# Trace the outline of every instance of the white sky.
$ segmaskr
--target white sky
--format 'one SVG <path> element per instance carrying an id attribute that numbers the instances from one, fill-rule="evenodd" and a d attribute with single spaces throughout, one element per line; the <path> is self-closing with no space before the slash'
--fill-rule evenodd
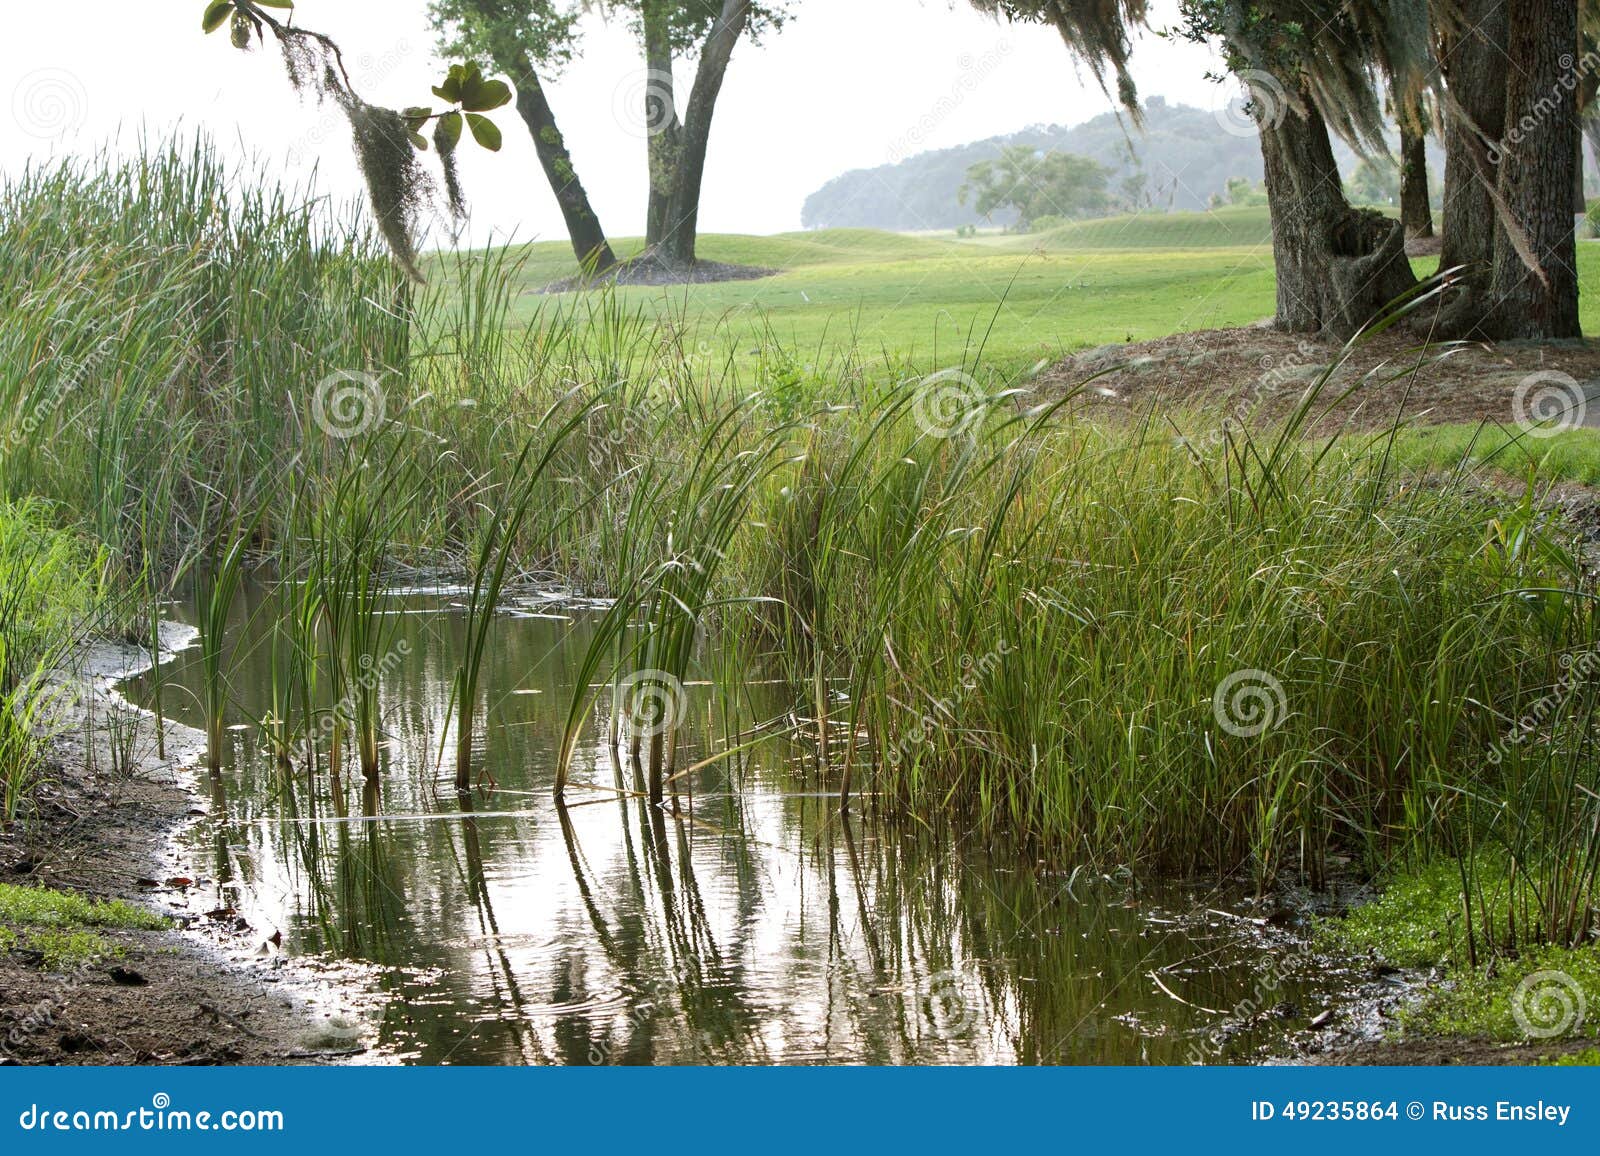
<path id="1" fill-rule="evenodd" d="M 759 47 L 743 42 L 735 53 L 716 114 L 700 221 L 705 231 L 766 233 L 798 228 L 804 196 L 835 174 L 1036 124 L 1080 122 L 1111 107 L 1089 76 L 1079 74 L 1054 31 L 1045 28 L 998 25 L 956 0 L 799 0 L 788 28 Z M 316 167 L 322 190 L 349 197 L 360 191 L 343 121 L 335 112 L 302 105 L 287 85 L 276 50 L 245 55 L 230 49 L 224 30 L 207 39 L 198 31 L 204 0 L 74 0 L 10 5 L 0 49 L 0 171 L 15 172 L 32 158 L 86 152 L 119 134 L 125 148 L 141 127 L 160 135 L 179 125 L 205 128 L 230 150 L 255 152 L 287 181 L 304 180 Z M 643 67 L 626 28 L 592 18 L 582 57 L 547 88 L 581 175 L 607 231 L 619 237 L 643 232 L 645 153 L 637 108 Z M 358 89 L 367 100 L 397 106 L 426 102 L 441 72 L 422 0 L 301 0 L 299 21 L 335 36 L 346 51 Z M 495 114 L 505 133 L 506 149 L 496 157 L 468 148 L 463 170 L 476 236 L 491 228 L 527 239 L 564 237 L 561 220 L 520 120 L 510 106 Z M 1143 94 L 1212 108 L 1233 94 L 1204 78 L 1218 64 L 1206 49 L 1146 35 L 1135 49 L 1135 75 Z M 1157 3 L 1157 27 L 1175 21 L 1175 0 Z M 684 92 L 693 69 L 679 66 Z"/>

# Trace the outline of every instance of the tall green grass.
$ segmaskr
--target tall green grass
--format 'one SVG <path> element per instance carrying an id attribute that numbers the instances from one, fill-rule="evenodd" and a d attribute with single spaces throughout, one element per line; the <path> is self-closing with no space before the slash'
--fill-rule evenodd
<path id="1" fill-rule="evenodd" d="M 1554 760 L 1486 759 L 1498 733 L 1557 683 L 1560 658 L 1595 645 L 1594 590 L 1562 523 L 1459 470 L 1406 466 L 1392 435 L 1303 439 L 1314 396 L 1283 429 L 1221 432 L 1214 414 L 1107 427 L 1074 416 L 1074 400 L 986 370 L 980 334 L 940 365 L 797 350 L 769 334 L 751 358 L 682 317 L 647 314 L 612 292 L 542 302 L 522 327 L 507 325 L 521 269 L 514 251 L 437 256 L 430 286 L 409 290 L 358 219 L 254 181 L 231 182 L 204 145 L 32 171 L 0 192 L 0 298 L 19 302 L 0 321 L 0 429 L 16 446 L 0 470 L 4 493 L 51 497 L 121 560 L 125 572 L 195 554 L 218 525 L 246 525 L 266 576 L 298 584 L 300 610 L 283 626 L 274 747 L 301 746 L 283 718 L 298 702 L 307 767 L 339 771 L 347 731 L 369 782 L 383 761 L 376 681 L 362 675 L 386 661 L 392 583 L 400 576 L 467 576 L 469 644 L 452 703 L 458 783 L 467 782 L 484 689 L 477 677 L 497 607 L 518 578 L 552 574 L 614 600 L 578 670 L 560 744 L 559 795 L 584 729 L 602 725 L 656 800 L 674 783 L 683 684 L 759 662 L 792 682 L 795 733 L 814 745 L 817 774 L 844 801 L 960 839 L 1023 841 L 1052 858 L 1186 871 L 1323 874 L 1335 855 L 1376 868 L 1510 835 L 1506 815 L 1473 800 L 1513 799 L 1554 891 L 1529 897 L 1547 928 L 1587 921 L 1596 879 L 1580 813 L 1594 771 L 1581 712 L 1559 712 Z M 376 414 L 354 437 L 328 428 L 326 384 L 339 373 L 369 382 Z M 954 382 L 968 413 L 942 424 L 928 403 Z M 310 716 L 334 712 L 324 753 Z M 650 712 L 633 718 L 640 680 Z"/>
<path id="2" fill-rule="evenodd" d="M 48 762 L 44 742 L 55 723 L 54 711 L 57 689 L 51 677 L 79 641 L 98 629 L 115 623 L 109 618 L 104 555 L 80 539 L 53 527 L 47 507 L 35 502 L 0 504 L 0 822 L 15 822 L 47 774 Z"/>

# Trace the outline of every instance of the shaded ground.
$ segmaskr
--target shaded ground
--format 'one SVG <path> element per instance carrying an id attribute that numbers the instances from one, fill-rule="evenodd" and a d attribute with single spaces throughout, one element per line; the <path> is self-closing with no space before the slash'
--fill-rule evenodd
<path id="1" fill-rule="evenodd" d="M 1118 411 L 1137 418 L 1149 410 L 1218 412 L 1246 424 L 1268 423 L 1291 412 L 1307 388 L 1337 362 L 1338 368 L 1320 396 L 1319 413 L 1353 385 L 1359 387 L 1319 422 L 1315 432 L 1328 432 L 1347 421 L 1360 428 L 1384 427 L 1399 417 L 1423 423 L 1490 422 L 1512 427 L 1526 411 L 1553 418 L 1568 409 L 1575 413 L 1578 395 L 1585 397 L 1583 425 L 1600 426 L 1600 341 L 1437 345 L 1426 349 L 1416 335 L 1387 331 L 1345 353 L 1341 345 L 1258 327 L 1193 331 L 1152 341 L 1100 346 L 1068 358 L 1047 369 L 1034 384 L 1044 392 L 1057 392 L 1088 381 L 1081 411 L 1099 417 Z"/>
<path id="2" fill-rule="evenodd" d="M 53 745 L 52 781 L 40 792 L 38 816 L 0 835 L 0 882 L 57 889 L 99 899 L 123 899 L 175 921 L 172 931 L 96 930 L 116 952 L 55 974 L 44 971 L 33 952 L 0 953 L 0 1064 L 247 1064 L 312 1063 L 360 1053 L 362 1034 L 354 1017 L 318 1009 L 338 1002 L 331 988 L 319 994 L 305 976 L 285 967 L 268 930 L 253 928 L 224 907 L 202 902 L 210 911 L 190 913 L 188 898 L 205 894 L 204 882 L 172 840 L 179 828 L 201 815 L 186 778 L 204 744 L 197 732 L 169 723 L 166 761 L 142 749 L 128 774 L 111 771 L 109 672 L 128 663 L 128 648 L 105 646 L 88 656 L 95 692 L 62 712 L 63 732 Z"/>
<path id="3" fill-rule="evenodd" d="M 594 277 L 580 275 L 564 278 L 535 291 L 541 293 L 559 293 L 599 287 L 605 285 L 642 286 L 663 286 L 755 280 L 777 275 L 777 269 L 701 260 L 686 266 L 664 262 L 651 253 L 647 252 L 636 257 L 622 261 L 606 272 Z"/>

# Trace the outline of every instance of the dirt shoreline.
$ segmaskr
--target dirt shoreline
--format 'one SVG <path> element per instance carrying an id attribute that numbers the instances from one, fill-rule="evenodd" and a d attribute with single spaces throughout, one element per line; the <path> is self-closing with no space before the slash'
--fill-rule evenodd
<path id="1" fill-rule="evenodd" d="M 313 966 L 285 960 L 273 941 L 275 930 L 252 927 L 232 913 L 223 886 L 210 879 L 178 837 L 208 814 L 194 774 L 205 749 L 202 733 L 168 721 L 165 759 L 156 757 L 153 715 L 142 711 L 138 742 L 122 769 L 114 769 L 112 713 L 134 711 L 113 692 L 117 681 L 148 666 L 148 653 L 135 646 L 98 641 L 78 653 L 71 673 L 62 674 L 46 784 L 32 819 L 0 835 L 0 883 L 47 887 L 100 899 L 120 899 L 173 920 L 171 931 L 96 930 L 119 951 L 60 974 L 47 973 L 20 952 L 0 953 L 0 1065 L 219 1064 L 238 1065 L 327 1064 L 369 1057 L 358 988 L 341 975 L 319 975 Z"/>

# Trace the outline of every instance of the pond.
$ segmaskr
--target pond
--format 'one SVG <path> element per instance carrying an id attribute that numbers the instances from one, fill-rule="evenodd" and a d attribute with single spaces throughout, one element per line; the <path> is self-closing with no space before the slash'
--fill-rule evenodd
<path id="1" fill-rule="evenodd" d="M 186 835 L 215 878 L 200 883 L 292 955 L 368 963 L 385 997 L 373 1027 L 382 1053 L 420 1064 L 1121 1063 L 1246 1062 L 1285 1053 L 1315 1015 L 1341 998 L 1351 975 L 1303 951 L 1295 934 L 1253 918 L 1238 892 L 1210 884 L 1145 886 L 1127 875 L 1045 865 L 1028 855 L 865 816 L 842 820 L 811 746 L 780 736 L 682 776 L 677 813 L 619 787 L 606 739 L 610 695 L 601 693 L 575 762 L 565 810 L 551 798 L 559 738 L 595 609 L 551 594 L 525 597 L 497 621 L 484 673 L 488 725 L 479 763 L 495 780 L 467 797 L 456 795 L 446 720 L 456 658 L 465 640 L 463 613 L 449 590 L 400 596 L 393 645 L 407 653 L 381 683 L 385 743 L 381 781 L 368 788 L 353 765 L 340 780 L 281 767 L 257 725 L 270 709 L 269 624 L 279 609 L 269 589 L 248 586 L 235 609 L 227 656 L 233 725 L 209 815 Z M 754 668 L 743 686 L 688 685 L 681 768 L 747 741 L 760 722 L 784 721 L 797 699 Z M 163 665 L 161 701 L 167 715 L 199 727 L 200 659 L 192 647 Z M 127 684 L 128 698 L 149 705 L 154 687 L 148 674 Z M 193 622 L 194 608 L 178 604 L 171 617 Z"/>

